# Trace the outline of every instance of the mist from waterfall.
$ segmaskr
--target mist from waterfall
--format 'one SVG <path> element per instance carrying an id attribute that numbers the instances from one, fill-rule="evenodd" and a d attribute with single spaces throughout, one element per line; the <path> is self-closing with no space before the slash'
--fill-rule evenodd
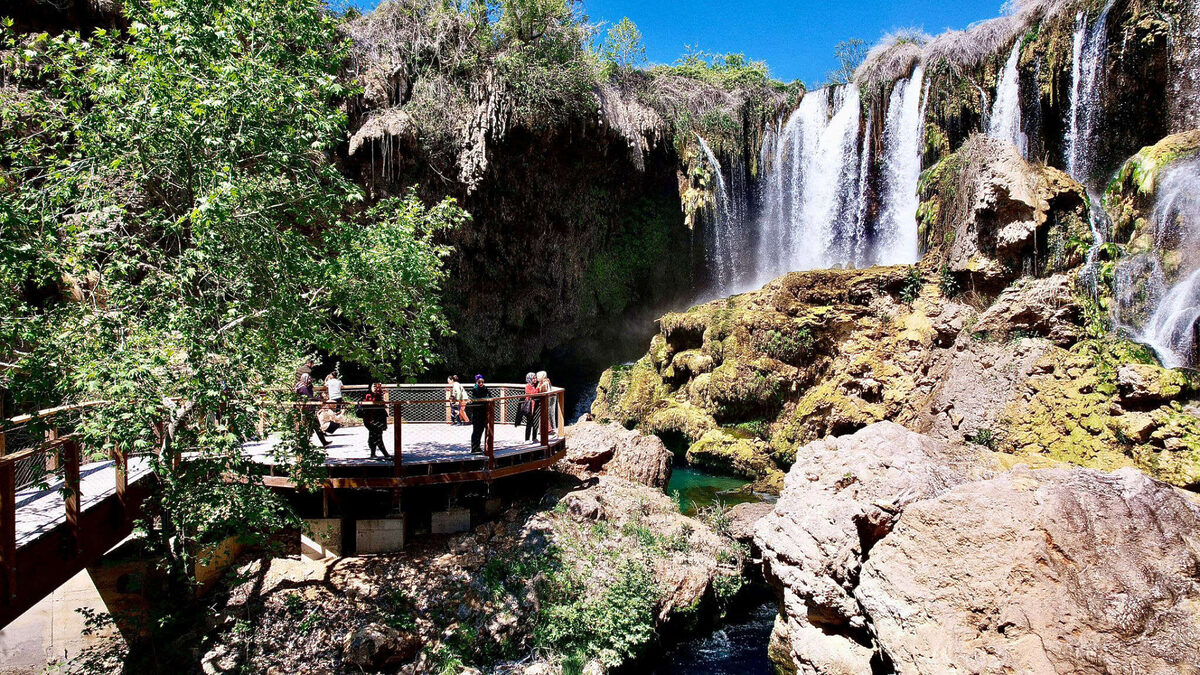
<path id="1" fill-rule="evenodd" d="M 1028 140 L 1023 128 L 1021 108 L 1021 99 L 1019 75 L 1019 64 L 1022 40 L 1018 39 L 1011 52 L 997 88 L 996 97 L 988 129 L 988 136 L 998 139 L 1012 142 L 1018 149 L 1022 157 L 1027 157 L 1028 149 Z"/>
<path id="2" fill-rule="evenodd" d="M 1173 250 L 1181 253 L 1182 263 L 1179 273 L 1182 278 L 1166 292 L 1153 308 L 1153 312 L 1138 337 L 1155 350 L 1166 367 L 1194 366 L 1197 347 L 1197 323 L 1200 318 L 1200 159 L 1192 159 L 1169 168 L 1160 179 L 1156 194 L 1156 202 L 1152 217 L 1156 250 Z"/>

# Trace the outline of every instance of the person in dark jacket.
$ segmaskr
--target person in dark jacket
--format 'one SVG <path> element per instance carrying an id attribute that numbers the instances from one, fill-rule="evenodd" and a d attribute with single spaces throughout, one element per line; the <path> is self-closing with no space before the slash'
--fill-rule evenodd
<path id="1" fill-rule="evenodd" d="M 491 393 L 486 384 L 483 375 L 475 375 L 475 385 L 468 391 L 472 402 L 467 406 L 470 410 L 469 415 L 473 429 L 471 439 L 471 454 L 482 454 L 482 439 L 488 423 L 487 406 L 487 399 L 491 399 Z"/>
<path id="2" fill-rule="evenodd" d="M 384 444 L 383 435 L 387 428 L 387 411 L 382 402 L 376 400 L 376 394 L 369 392 L 364 397 L 363 402 L 356 406 L 356 414 L 362 421 L 368 432 L 368 446 L 370 450 L 370 457 L 374 460 L 377 450 L 381 455 L 383 459 L 392 459 L 387 452 Z"/>

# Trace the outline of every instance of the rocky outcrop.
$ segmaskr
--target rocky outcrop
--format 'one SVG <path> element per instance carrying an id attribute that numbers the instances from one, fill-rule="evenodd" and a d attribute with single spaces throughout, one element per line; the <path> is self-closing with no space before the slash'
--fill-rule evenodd
<path id="1" fill-rule="evenodd" d="M 1084 188 L 1058 169 L 1026 163 L 1012 144 L 975 134 L 955 153 L 930 169 L 924 181 L 922 216 L 923 241 L 927 259 L 975 287 L 1001 288 L 1023 274 L 1043 275 L 1064 271 L 1081 263 L 1085 249 L 1072 242 L 1091 242 Z"/>
<path id="2" fill-rule="evenodd" d="M 762 550 L 765 575 L 783 594 L 782 612 L 773 636 L 774 656 L 800 673 L 868 673 L 881 663 L 898 672 L 1172 672 L 1196 661 L 1200 587 L 1194 572 L 1200 557 L 1192 542 L 1200 531 L 1200 508 L 1174 489 L 1129 468 L 1110 475 L 1089 469 L 1018 469 L 1002 474 L 994 457 L 980 449 L 945 444 L 883 422 L 850 436 L 820 441 L 802 449 L 775 510 L 759 523 L 755 541 Z"/>
<path id="3" fill-rule="evenodd" d="M 801 449 L 773 513 L 759 522 L 754 542 L 762 550 L 764 575 L 782 590 L 786 628 L 792 655 L 801 673 L 869 672 L 873 653 L 867 645 L 867 619 L 853 595 L 855 583 L 875 544 L 889 533 L 910 503 L 935 496 L 958 484 L 991 476 L 995 465 L 982 450 L 944 444 L 885 421 L 848 436 L 817 441 Z"/>
<path id="4" fill-rule="evenodd" d="M 982 332 L 1002 338 L 1043 337 L 1060 346 L 1068 347 L 1076 342 L 1080 333 L 1082 307 L 1076 295 L 1076 278 L 1067 274 L 1060 274 L 1047 278 L 1022 278 L 1004 290 L 991 305 L 979 315 L 973 329 L 977 333 Z"/>
<path id="5" fill-rule="evenodd" d="M 343 662 L 348 666 L 361 669 L 378 670 L 410 660 L 415 656 L 420 647 L 420 643 L 413 635 L 401 632 L 389 626 L 377 622 L 347 633 L 342 642 Z"/>
<path id="6" fill-rule="evenodd" d="M 601 379 L 592 412 L 595 417 L 656 434 L 685 450 L 688 460 L 707 469 L 755 478 L 759 490 L 770 491 L 806 444 L 830 435 L 845 435 L 886 419 L 952 443 L 971 442 L 1036 463 L 1064 461 L 1108 471 L 1131 465 L 1178 486 L 1200 485 L 1200 422 L 1186 374 L 1162 371 L 1150 350 L 1114 335 L 1101 337 L 1103 310 L 1077 282 L 1076 272 L 1025 276 L 992 293 L 958 287 L 953 274 L 931 259 L 917 267 L 803 272 L 783 276 L 759 290 L 664 316 L 643 360 L 610 370 Z"/>
<path id="7" fill-rule="evenodd" d="M 880 649 L 899 672 L 1134 672 L 1153 673 L 1184 672 L 1200 663 L 1200 554 L 1194 545 L 1200 530 L 1200 509 L 1175 490 L 1130 468 L 1111 474 L 1081 469 L 1020 469 L 988 481 L 962 485 L 906 509 L 893 531 L 873 548 L 854 593 L 869 622 Z"/>
<path id="8" fill-rule="evenodd" d="M 616 424 L 598 424 L 594 422 L 583 422 L 563 429 L 563 435 L 567 440 L 567 456 L 553 467 L 558 471 L 585 480 L 603 475 L 608 475 L 664 490 L 669 482 L 672 471 L 673 457 L 658 437 L 626 429 Z"/>

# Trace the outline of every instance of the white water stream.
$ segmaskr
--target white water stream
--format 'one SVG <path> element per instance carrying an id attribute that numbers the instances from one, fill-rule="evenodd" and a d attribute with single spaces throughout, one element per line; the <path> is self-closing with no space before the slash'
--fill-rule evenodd
<path id="1" fill-rule="evenodd" d="M 1021 108 L 1021 98 L 1019 76 L 1019 64 L 1022 40 L 1018 39 L 1011 52 L 997 88 L 996 99 L 991 115 L 988 131 L 989 137 L 1012 142 L 1023 157 L 1027 157 L 1028 149 L 1028 140 L 1023 128 Z"/>

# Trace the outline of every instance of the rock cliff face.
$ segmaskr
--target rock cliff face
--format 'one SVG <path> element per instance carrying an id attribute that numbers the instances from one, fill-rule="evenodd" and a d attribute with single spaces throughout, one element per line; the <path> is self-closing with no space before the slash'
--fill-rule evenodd
<path id="1" fill-rule="evenodd" d="M 815 442 L 801 452 L 774 512 L 759 522 L 756 538 L 768 577 L 783 593 L 782 613 L 775 633 L 786 667 L 805 673 L 858 673 L 883 668 L 897 672 L 1175 672 L 1195 666 L 1199 587 L 1194 571 L 1200 558 L 1191 542 L 1200 525 L 1200 509 L 1180 492 L 1128 468 L 1112 474 L 1083 469 L 1019 469 L 999 474 L 995 457 L 980 449 L 945 444 L 882 422 L 850 436 Z"/>
<path id="2" fill-rule="evenodd" d="M 713 207 L 712 178 L 696 146 L 696 132 L 714 124 L 713 146 L 725 156 L 756 157 L 763 129 L 785 105 L 788 97 L 761 82 L 722 87 L 694 78 L 631 72 L 611 80 L 597 77 L 581 42 L 591 40 L 575 25 L 557 26 L 535 44 L 491 45 L 485 37 L 487 18 L 420 0 L 397 0 L 347 24 L 354 46 L 351 70 L 364 85 L 364 93 L 347 104 L 352 135 L 342 165 L 364 186 L 371 201 L 404 192 L 415 186 L 431 200 L 452 196 L 472 215 L 472 221 L 448 236 L 453 247 L 445 303 L 455 334 L 439 347 L 451 369 L 523 371 L 547 361 L 582 361 L 599 366 L 628 358 L 629 335 L 640 335 L 653 314 L 694 295 L 707 279 L 701 239 L 695 232 L 697 213 Z M 537 52 L 549 40 L 562 41 L 558 51 Z"/>

